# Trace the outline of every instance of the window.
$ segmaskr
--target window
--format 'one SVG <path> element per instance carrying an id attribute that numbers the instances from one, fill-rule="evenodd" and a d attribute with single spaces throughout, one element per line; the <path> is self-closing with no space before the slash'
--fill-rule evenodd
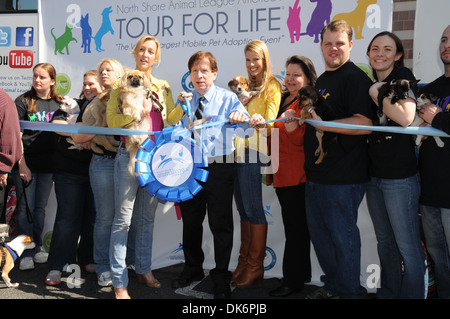
<path id="1" fill-rule="evenodd" d="M 38 0 L 0 0 L 0 13 L 26 13 L 28 12 L 33 13 L 37 12 L 38 2 Z"/>

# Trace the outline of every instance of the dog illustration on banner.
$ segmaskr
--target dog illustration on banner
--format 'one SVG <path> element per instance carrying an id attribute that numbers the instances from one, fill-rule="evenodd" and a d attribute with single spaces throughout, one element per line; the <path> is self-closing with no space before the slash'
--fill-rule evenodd
<path id="1" fill-rule="evenodd" d="M 102 16 L 102 23 L 100 28 L 96 34 L 93 38 L 95 42 L 96 47 L 96 51 L 101 52 L 105 51 L 102 48 L 102 40 L 105 35 L 109 32 L 114 35 L 114 31 L 112 27 L 111 21 L 109 16 L 113 11 L 111 6 L 104 9 L 101 14 Z"/>
<path id="2" fill-rule="evenodd" d="M 364 38 L 362 34 L 366 19 L 366 13 L 369 6 L 377 3 L 377 0 L 357 0 L 357 7 L 353 11 L 346 13 L 341 13 L 334 16 L 333 20 L 345 20 L 354 30 L 355 38 L 356 40 Z"/>
<path id="3" fill-rule="evenodd" d="M 300 35 L 307 35 L 314 38 L 314 43 L 319 43 L 319 36 L 324 26 L 330 23 L 331 17 L 332 5 L 331 0 L 309 0 L 312 2 L 316 2 L 317 4 L 311 16 L 311 19 L 307 26 L 306 32 Z"/>
<path id="4" fill-rule="evenodd" d="M 90 25 L 89 24 L 89 14 L 87 14 L 83 17 L 82 15 L 80 20 L 80 24 L 82 31 L 82 43 L 81 48 L 85 49 L 84 50 L 83 53 L 91 53 L 90 44 L 91 46 L 92 33 L 92 29 Z"/>
<path id="5" fill-rule="evenodd" d="M 316 3 L 316 7 L 311 15 L 311 18 L 308 24 L 305 32 L 300 32 L 301 26 L 302 25 L 300 15 L 301 8 L 299 4 L 299 0 L 296 0 L 293 6 L 289 8 L 289 15 L 287 19 L 287 24 L 291 41 L 292 44 L 300 40 L 300 36 L 307 35 L 314 38 L 314 43 L 319 43 L 319 36 L 324 26 L 328 24 L 332 20 L 345 20 L 354 30 L 355 40 L 364 39 L 362 34 L 366 19 L 366 14 L 369 6 L 377 4 L 377 0 L 356 0 L 356 7 L 353 11 L 344 13 L 337 13 L 331 20 L 331 14 L 333 6 L 331 0 L 310 0 L 311 3 Z"/>
<path id="6" fill-rule="evenodd" d="M 91 53 L 91 40 L 94 39 L 96 52 L 103 52 L 102 43 L 103 37 L 109 32 L 114 35 L 114 30 L 110 19 L 110 15 L 113 11 L 111 6 L 103 9 L 101 14 L 102 18 L 102 22 L 100 27 L 94 37 L 92 34 L 92 28 L 89 22 L 89 13 L 81 16 L 79 22 L 75 24 L 77 28 L 81 28 L 82 38 L 81 48 L 83 49 L 83 53 Z M 71 34 L 74 26 L 67 22 L 65 29 L 65 31 L 58 39 L 53 32 L 54 28 L 51 29 L 51 34 L 55 43 L 55 48 L 54 53 L 64 54 L 63 52 L 64 48 L 69 56 L 69 44 L 73 41 L 78 42 L 76 38 Z"/>

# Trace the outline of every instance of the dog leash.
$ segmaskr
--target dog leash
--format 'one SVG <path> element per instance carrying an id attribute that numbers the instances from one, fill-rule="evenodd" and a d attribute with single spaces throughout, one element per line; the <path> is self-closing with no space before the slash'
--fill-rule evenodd
<path id="1" fill-rule="evenodd" d="M 11 215 L 10 219 L 7 226 L 11 226 L 12 221 L 14 221 L 15 216 L 17 212 L 17 207 L 23 197 L 25 201 L 26 209 L 27 219 L 30 224 L 33 222 L 33 218 L 29 206 L 25 189 L 31 185 L 32 180 L 29 182 L 25 182 L 22 178 L 22 189 L 23 191 L 19 198 L 18 198 L 16 203 L 16 207 Z M 16 191 L 17 193 L 17 188 Z"/>

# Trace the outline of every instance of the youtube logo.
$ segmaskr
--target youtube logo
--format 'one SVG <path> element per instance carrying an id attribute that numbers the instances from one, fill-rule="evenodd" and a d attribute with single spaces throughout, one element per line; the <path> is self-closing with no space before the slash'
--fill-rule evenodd
<path id="1" fill-rule="evenodd" d="M 11 50 L 9 54 L 9 66 L 12 68 L 31 68 L 33 65 L 33 52 L 28 50 Z"/>

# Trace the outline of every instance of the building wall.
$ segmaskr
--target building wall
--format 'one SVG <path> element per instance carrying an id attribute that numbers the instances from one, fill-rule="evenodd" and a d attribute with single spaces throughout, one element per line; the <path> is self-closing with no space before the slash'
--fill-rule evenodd
<path id="1" fill-rule="evenodd" d="M 413 63 L 413 56 L 414 34 L 415 17 L 416 9 L 416 0 L 394 0 L 393 13 L 393 20 L 392 31 L 402 40 L 405 51 L 405 64 L 408 68 L 412 69 Z"/>

